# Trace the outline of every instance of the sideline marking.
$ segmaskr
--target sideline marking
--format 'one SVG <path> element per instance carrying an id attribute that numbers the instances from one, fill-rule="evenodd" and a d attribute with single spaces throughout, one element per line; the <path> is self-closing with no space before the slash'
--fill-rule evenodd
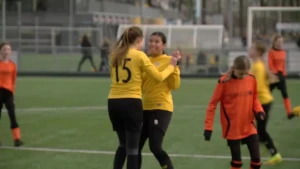
<path id="1" fill-rule="evenodd" d="M 17 148 L 9 146 L 0 146 L 0 149 L 16 150 L 31 151 L 53 152 L 66 153 L 70 153 L 89 154 L 96 154 L 109 155 L 113 155 L 116 153 L 112 151 L 94 150 L 87 150 L 71 149 L 67 149 L 47 148 L 43 148 L 25 147 L 21 147 Z M 210 155 L 190 154 L 169 154 L 170 157 L 181 158 L 193 158 L 212 159 L 231 159 L 231 156 L 215 155 Z M 298 162 L 300 162 L 300 158 L 283 158 L 283 161 Z M 143 153 L 144 156 L 152 156 L 152 153 Z M 250 157 L 244 156 L 241 158 L 246 159 L 250 159 Z M 264 160 L 270 159 L 267 157 L 262 157 L 263 161 Z"/>

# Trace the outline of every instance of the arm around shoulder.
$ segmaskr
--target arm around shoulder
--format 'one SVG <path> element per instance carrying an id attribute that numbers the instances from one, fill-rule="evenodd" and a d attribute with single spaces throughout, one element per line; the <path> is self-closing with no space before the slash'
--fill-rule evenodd
<path id="1" fill-rule="evenodd" d="M 150 76 L 158 81 L 162 82 L 163 81 L 172 73 L 174 72 L 174 66 L 173 66 L 170 64 L 166 69 L 161 72 L 159 72 L 155 66 L 154 66 L 146 55 L 147 54 L 142 53 L 141 56 L 141 66 L 143 71 Z"/>

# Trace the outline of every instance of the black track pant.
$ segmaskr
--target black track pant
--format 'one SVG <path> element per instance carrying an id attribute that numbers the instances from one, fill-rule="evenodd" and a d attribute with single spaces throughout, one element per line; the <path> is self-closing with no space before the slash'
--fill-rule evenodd
<path id="1" fill-rule="evenodd" d="M 267 131 L 267 123 L 270 115 L 270 111 L 272 103 L 268 103 L 270 104 L 265 104 L 261 106 L 263 107 L 265 114 L 266 112 L 266 116 L 265 120 L 258 120 L 257 123 L 257 128 L 260 141 L 261 142 L 265 144 L 265 145 L 269 151 L 271 155 L 275 155 L 277 152 L 277 150 L 275 146 L 271 137 Z"/>
<path id="2" fill-rule="evenodd" d="M 93 60 L 93 57 L 91 56 L 82 56 L 82 57 L 78 65 L 78 67 L 77 71 L 80 72 L 82 64 L 87 60 L 89 60 L 94 70 L 97 70 Z"/>
<path id="3" fill-rule="evenodd" d="M 143 116 L 142 101 L 141 99 L 127 98 L 122 98 L 120 99 L 108 99 L 108 106 L 109 116 L 114 130 L 117 134 L 119 142 L 119 145 L 116 151 L 114 161 L 114 165 L 113 169 L 122 169 L 127 157 L 127 169 L 138 169 L 138 152 L 140 136 L 143 121 Z"/>
<path id="4" fill-rule="evenodd" d="M 3 106 L 4 104 L 6 108 L 7 109 L 10 120 L 10 125 L 11 129 L 17 128 L 18 126 L 18 124 L 16 118 L 15 111 L 15 107 L 13 93 L 10 91 L 3 88 L 0 88 L 0 117 L 1 119 L 1 114 Z"/>
<path id="5" fill-rule="evenodd" d="M 114 164 L 114 169 L 122 169 L 124 165 L 127 156 L 127 169 L 138 169 L 138 146 L 139 142 L 140 132 L 123 132 L 117 131 L 117 133 L 119 141 L 119 146 L 116 151 L 115 155 Z"/>
<path id="6" fill-rule="evenodd" d="M 279 81 L 280 82 L 276 83 L 270 85 L 270 90 L 273 91 L 276 87 L 279 91 L 280 89 L 281 94 L 284 99 L 287 98 L 288 98 L 288 96 L 286 82 L 285 78 L 282 73 L 278 73 L 277 76 L 279 77 Z"/>
<path id="7" fill-rule="evenodd" d="M 261 167 L 260 155 L 259 144 L 258 135 L 252 135 L 248 137 L 240 140 L 229 140 L 227 141 L 228 145 L 230 148 L 232 158 L 231 165 L 234 168 L 240 168 L 242 167 L 241 148 L 241 144 L 246 144 L 248 148 L 250 154 L 251 160 L 250 168 L 253 169 L 260 169 Z"/>
<path id="8" fill-rule="evenodd" d="M 139 169 L 141 169 L 142 161 L 142 150 L 147 139 L 149 139 L 149 146 L 150 150 L 158 161 L 160 165 L 163 169 L 172 169 L 174 168 L 170 158 L 169 157 L 167 153 L 163 150 L 162 146 L 164 137 L 172 116 L 172 112 L 167 111 L 163 110 L 144 110 L 144 114 L 143 125 L 140 142 L 139 151 Z"/>

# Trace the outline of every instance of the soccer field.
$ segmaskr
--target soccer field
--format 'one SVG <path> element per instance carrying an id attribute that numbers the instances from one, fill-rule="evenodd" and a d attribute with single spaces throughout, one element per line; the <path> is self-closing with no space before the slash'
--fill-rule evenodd
<path id="1" fill-rule="evenodd" d="M 3 145 L 0 149 L 0 169 L 108 169 L 112 168 L 114 152 L 118 144 L 116 136 L 112 131 L 106 108 L 107 97 L 110 81 L 105 78 L 30 78 L 19 77 L 17 83 L 16 101 L 17 115 L 25 144 L 23 147 L 16 149 L 10 146 L 13 145 L 7 113 L 4 111 L 0 123 L 0 139 Z M 181 88 L 173 93 L 175 104 L 175 111 L 165 139 L 164 146 L 168 153 L 170 153 L 176 169 L 229 169 L 230 156 L 226 141 L 222 139 L 219 121 L 219 115 L 216 116 L 215 127 L 211 142 L 205 142 L 203 138 L 203 128 L 206 106 L 218 79 L 183 79 Z M 300 169 L 300 119 L 287 120 L 279 91 L 275 91 L 274 94 L 276 98 L 273 108 L 269 125 L 269 130 L 275 141 L 284 159 L 282 164 L 274 166 L 263 165 L 263 169 Z M 300 105 L 300 97 L 299 92 L 300 80 L 288 80 L 288 88 L 293 105 Z M 150 152 L 146 143 L 142 169 L 156 169 L 160 168 L 157 162 Z M 244 169 L 249 168 L 248 152 L 245 146 L 243 150 L 244 158 Z M 265 159 L 270 155 L 261 147 L 262 155 Z"/>

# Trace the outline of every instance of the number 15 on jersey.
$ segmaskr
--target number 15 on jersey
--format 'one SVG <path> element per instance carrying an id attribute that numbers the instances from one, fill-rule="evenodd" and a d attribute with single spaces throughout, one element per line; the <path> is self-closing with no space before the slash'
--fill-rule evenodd
<path id="1" fill-rule="evenodd" d="M 123 83 L 128 83 L 131 79 L 132 75 L 131 74 L 131 70 L 126 66 L 127 62 L 131 61 L 131 58 L 125 58 L 123 63 L 122 70 L 125 71 L 126 71 L 127 75 L 127 77 L 123 79 L 121 79 Z M 117 82 L 121 81 L 120 80 L 118 67 L 115 67 L 116 79 Z"/>

